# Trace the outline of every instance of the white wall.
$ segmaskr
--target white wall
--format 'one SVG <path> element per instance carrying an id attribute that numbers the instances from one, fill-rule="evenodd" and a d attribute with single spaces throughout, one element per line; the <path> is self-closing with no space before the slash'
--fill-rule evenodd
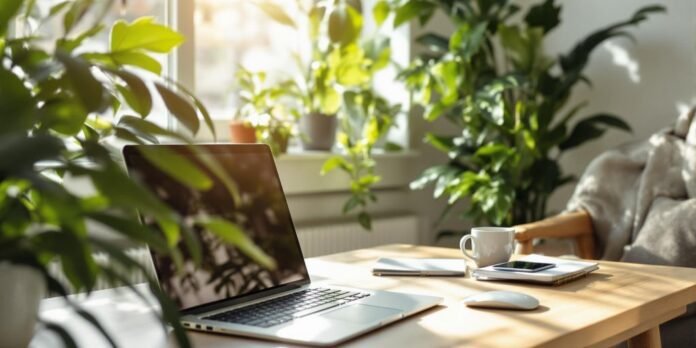
<path id="1" fill-rule="evenodd" d="M 576 89 L 570 104 L 587 99 L 591 103 L 579 116 L 590 115 L 597 112 L 609 112 L 624 117 L 634 128 L 634 134 L 625 134 L 612 130 L 602 139 L 567 153 L 562 161 L 563 168 L 568 172 L 580 175 L 591 160 L 605 150 L 628 141 L 641 139 L 673 122 L 679 108 L 696 102 L 696 1 L 690 0 L 651 1 L 637 0 L 573 0 L 562 0 L 562 24 L 551 33 L 546 42 L 546 51 L 553 55 L 569 50 L 580 38 L 605 25 L 630 17 L 636 9 L 649 4 L 661 4 L 667 7 L 668 13 L 653 15 L 638 27 L 629 29 L 637 39 L 637 45 L 624 38 L 612 40 L 598 48 L 592 56 L 586 73 L 593 83 L 593 89 L 581 86 Z M 412 144 L 421 151 L 422 156 L 416 167 L 425 168 L 435 163 L 444 163 L 445 157 L 421 142 L 423 132 L 434 127 L 443 133 L 454 131 L 445 123 L 430 125 L 414 118 L 412 123 L 413 135 Z M 430 200 L 431 189 L 412 194 L 412 207 L 432 220 L 437 217 L 443 204 Z M 440 14 L 424 29 L 414 23 L 413 38 L 429 30 L 447 34 L 453 31 L 447 20 Z M 554 194 L 549 208 L 552 212 L 562 210 L 573 189 L 572 184 Z M 465 229 L 472 222 L 451 218 L 442 227 Z M 622 57 L 612 53 L 611 46 L 614 51 L 624 51 L 633 67 L 618 65 L 614 60 Z M 519 0 L 520 5 L 527 6 L 532 2 Z M 414 43 L 414 55 L 419 51 Z"/>
<path id="2" fill-rule="evenodd" d="M 563 3 L 562 24 L 548 38 L 546 49 L 551 53 L 566 51 L 579 38 L 596 28 L 629 17 L 637 9 L 646 5 L 659 3 L 667 7 L 667 13 L 654 15 L 637 27 L 630 30 L 637 39 L 637 44 L 622 38 L 615 39 L 597 49 L 586 72 L 593 83 L 594 88 L 578 87 L 572 99 L 576 101 L 587 100 L 591 103 L 585 110 L 584 115 L 600 112 L 610 112 L 624 117 L 634 129 L 633 135 L 612 131 L 599 140 L 568 153 L 562 162 L 563 168 L 579 175 L 593 158 L 603 151 L 629 141 L 644 139 L 654 132 L 671 124 L 681 108 L 687 107 L 695 102 L 696 92 L 696 2 L 692 0 L 651 1 L 639 0 L 608 1 L 594 0 L 572 1 L 567 0 Z M 553 198 L 551 209 L 561 210 L 574 188 L 570 186 L 558 192 Z M 630 64 L 621 64 L 623 52 L 627 53 Z"/>

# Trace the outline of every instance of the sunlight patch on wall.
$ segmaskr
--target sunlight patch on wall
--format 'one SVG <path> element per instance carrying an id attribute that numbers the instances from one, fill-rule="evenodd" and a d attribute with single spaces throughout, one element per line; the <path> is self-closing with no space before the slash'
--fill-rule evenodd
<path id="1" fill-rule="evenodd" d="M 696 107 L 696 97 L 694 97 L 688 102 L 684 102 L 680 101 L 676 103 L 676 109 L 679 115 L 685 114 L 689 112 L 691 108 Z"/>
<path id="2" fill-rule="evenodd" d="M 617 44 L 610 41 L 608 41 L 603 45 L 610 53 L 612 55 L 613 63 L 618 66 L 625 68 L 631 81 L 636 84 L 641 82 L 639 62 L 632 58 L 628 51 L 623 47 Z"/>

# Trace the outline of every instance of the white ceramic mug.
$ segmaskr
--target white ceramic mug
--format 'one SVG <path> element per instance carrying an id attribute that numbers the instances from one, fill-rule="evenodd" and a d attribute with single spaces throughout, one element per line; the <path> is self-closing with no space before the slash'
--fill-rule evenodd
<path id="1" fill-rule="evenodd" d="M 462 237 L 460 241 L 460 249 L 465 256 L 475 262 L 478 267 L 483 267 L 495 264 L 509 261 L 514 249 L 514 228 L 502 227 L 475 227 L 471 229 L 471 234 Z M 465 243 L 470 240 L 472 241 L 472 254 L 465 247 Z"/>

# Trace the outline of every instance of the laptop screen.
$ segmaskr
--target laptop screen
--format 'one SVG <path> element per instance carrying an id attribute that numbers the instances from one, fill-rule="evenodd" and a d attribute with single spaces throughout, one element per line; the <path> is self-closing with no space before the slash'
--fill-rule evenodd
<path id="1" fill-rule="evenodd" d="M 264 252 L 275 260 L 276 268 L 271 270 L 262 267 L 235 247 L 226 244 L 209 232 L 194 227 L 194 233 L 200 242 L 202 254 L 202 265 L 196 267 L 182 241 L 179 246 L 184 258 L 184 272 L 177 272 L 174 262 L 169 256 L 151 252 L 161 288 L 178 304 L 182 310 L 273 289 L 283 285 L 307 282 L 309 278 L 297 237 L 271 153 L 266 145 L 196 145 L 201 151 L 220 165 L 237 185 L 239 193 L 237 202 L 221 182 L 196 159 L 185 146 L 164 145 L 188 157 L 213 179 L 214 183 L 211 189 L 203 192 L 191 189 L 174 180 L 151 164 L 142 156 L 137 146 L 128 146 L 123 150 L 130 175 L 147 187 L 185 219 L 203 215 L 222 217 L 240 226 L 245 232 Z M 144 217 L 146 225 L 153 223 Z M 141 145 L 157 147 L 161 145 Z"/>

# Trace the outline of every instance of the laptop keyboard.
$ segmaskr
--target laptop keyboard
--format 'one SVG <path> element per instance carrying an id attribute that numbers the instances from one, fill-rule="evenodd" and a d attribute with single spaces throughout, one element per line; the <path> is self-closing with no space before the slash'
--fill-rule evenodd
<path id="1" fill-rule="evenodd" d="M 353 301 L 369 296 L 369 293 L 323 288 L 312 288 L 244 307 L 206 317 L 204 319 L 220 321 L 266 328 L 277 325 L 299 318 L 322 311 Z"/>

